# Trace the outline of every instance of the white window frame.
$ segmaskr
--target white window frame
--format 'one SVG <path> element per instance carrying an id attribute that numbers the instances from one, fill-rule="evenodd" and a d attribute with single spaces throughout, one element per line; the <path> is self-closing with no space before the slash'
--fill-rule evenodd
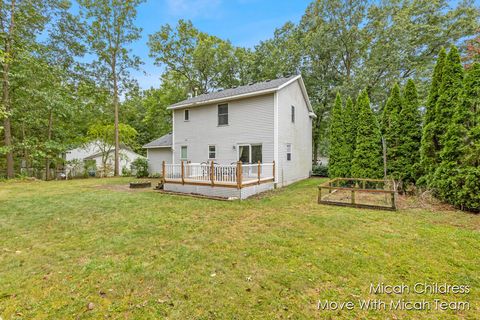
<path id="1" fill-rule="evenodd" d="M 217 125 L 220 126 L 228 126 L 229 124 L 229 104 L 227 103 L 223 103 L 225 104 L 218 104 L 217 107 Z M 224 124 L 220 124 L 220 115 L 224 116 L 225 114 L 227 119 L 227 122 Z M 225 113 L 221 114 L 220 113 L 220 107 L 226 106 L 227 110 L 226 114 Z"/>
<path id="2" fill-rule="evenodd" d="M 216 149 L 216 145 L 208 145 L 207 151 L 208 155 L 208 159 L 212 160 L 215 159 L 216 159 L 216 155 L 217 153 Z M 213 152 L 214 153 L 214 157 L 212 157 L 209 155 Z M 214 151 L 210 151 L 211 146 L 212 147 L 214 148 Z"/>
<path id="3" fill-rule="evenodd" d="M 184 121 L 186 122 L 190 121 L 190 109 L 185 109 L 184 112 Z"/>
<path id="4" fill-rule="evenodd" d="M 187 160 L 188 158 L 188 146 L 184 145 L 183 144 L 180 148 L 180 159 L 183 160 Z M 183 157 L 183 151 L 185 147 L 185 151 L 186 155 L 187 156 Z"/>
<path id="5" fill-rule="evenodd" d="M 261 146 L 262 148 L 262 164 L 263 162 L 263 144 L 261 143 L 251 143 L 249 144 L 247 143 L 237 144 L 237 161 L 241 160 L 240 159 L 240 147 L 248 147 L 249 153 L 249 163 L 251 163 L 252 157 L 252 147 L 255 146 Z"/>
<path id="6" fill-rule="evenodd" d="M 292 145 L 291 143 L 287 143 L 286 146 L 286 160 L 288 161 L 292 161 L 292 149 L 293 151 Z"/>

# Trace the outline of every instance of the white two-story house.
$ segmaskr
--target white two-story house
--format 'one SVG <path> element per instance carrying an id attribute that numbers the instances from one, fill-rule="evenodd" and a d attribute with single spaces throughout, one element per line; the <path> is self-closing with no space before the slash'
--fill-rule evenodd
<path id="1" fill-rule="evenodd" d="M 284 186 L 296 181 L 309 177 L 312 165 L 312 119 L 315 117 L 301 76 L 297 75 L 238 87 L 200 95 L 171 105 L 173 125 L 173 132 L 144 146 L 147 150 L 150 167 L 153 172 L 163 173 L 167 178 L 165 186 L 172 182 L 174 191 L 222 196 L 219 188 L 235 186 L 239 189 L 253 187 L 256 180 L 256 188 L 239 198 L 277 186 Z M 196 180 L 196 188 L 192 187 Z M 231 196 L 233 191 L 225 195 Z"/>

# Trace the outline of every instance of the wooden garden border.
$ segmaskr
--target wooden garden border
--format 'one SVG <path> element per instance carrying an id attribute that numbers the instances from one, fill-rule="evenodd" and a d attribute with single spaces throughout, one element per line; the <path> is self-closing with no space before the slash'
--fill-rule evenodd
<path id="1" fill-rule="evenodd" d="M 375 179 L 353 178 L 335 178 L 319 185 L 318 188 L 319 191 L 318 196 L 318 203 L 322 204 L 362 208 L 374 209 L 389 210 L 393 211 L 397 210 L 396 200 L 396 196 L 397 192 L 395 182 L 392 180 Z M 357 192 L 370 193 L 377 193 L 390 194 L 391 198 L 392 205 L 390 206 L 375 205 L 361 204 L 355 202 L 355 195 Z M 351 203 L 326 200 L 322 200 L 322 189 L 328 190 L 329 194 L 332 190 L 336 190 L 351 191 Z M 391 182 L 392 188 L 388 190 L 376 189 L 369 189 L 365 187 L 366 182 L 371 182 L 384 183 Z M 339 181 L 349 181 L 358 182 L 359 187 L 336 187 L 335 184 Z"/>

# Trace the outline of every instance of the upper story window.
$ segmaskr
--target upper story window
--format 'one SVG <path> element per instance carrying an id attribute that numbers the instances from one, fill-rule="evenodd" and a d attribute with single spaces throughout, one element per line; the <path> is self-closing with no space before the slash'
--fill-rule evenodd
<path id="1" fill-rule="evenodd" d="M 287 151 L 286 149 L 287 161 L 291 161 L 292 157 L 292 146 L 291 144 L 287 144 L 286 147 Z"/>
<path id="2" fill-rule="evenodd" d="M 224 125 L 228 125 L 228 104 L 220 104 L 222 105 L 218 105 L 218 124 L 219 126 Z"/>
<path id="3" fill-rule="evenodd" d="M 184 112 L 184 121 L 189 121 L 189 109 L 185 109 Z"/>
<path id="4" fill-rule="evenodd" d="M 188 156 L 187 150 L 187 146 L 181 146 L 181 158 L 182 160 L 186 160 Z"/>
<path id="5" fill-rule="evenodd" d="M 214 145 L 209 145 L 208 148 L 208 158 L 211 159 L 215 159 L 216 157 L 216 146 Z"/>
<path id="6" fill-rule="evenodd" d="M 291 122 L 294 123 L 295 123 L 295 108 L 292 104 L 291 109 Z"/>

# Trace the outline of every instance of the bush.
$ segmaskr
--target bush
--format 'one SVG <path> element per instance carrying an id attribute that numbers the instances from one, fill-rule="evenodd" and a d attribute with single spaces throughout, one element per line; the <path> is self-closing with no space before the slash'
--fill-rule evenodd
<path id="1" fill-rule="evenodd" d="M 122 170 L 122 176 L 123 176 L 127 177 L 132 175 L 131 169 L 130 171 L 127 167 L 123 167 Z"/>
<path id="2" fill-rule="evenodd" d="M 328 175 L 328 166 L 323 164 L 317 164 L 319 165 L 314 165 L 312 171 L 312 175 L 316 176 L 327 177 Z"/>
<path id="3" fill-rule="evenodd" d="M 146 158 L 140 157 L 139 158 L 132 162 L 132 169 L 135 169 L 136 171 L 136 176 L 137 178 L 141 178 L 148 177 L 149 172 L 148 171 L 148 161 Z"/>

